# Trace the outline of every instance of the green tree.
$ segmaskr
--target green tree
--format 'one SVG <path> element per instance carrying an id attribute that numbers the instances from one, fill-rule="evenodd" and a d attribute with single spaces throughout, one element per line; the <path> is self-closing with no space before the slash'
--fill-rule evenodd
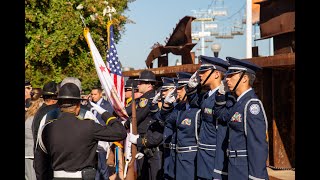
<path id="1" fill-rule="evenodd" d="M 65 77 L 72 76 L 79 78 L 82 82 L 82 87 L 87 94 L 91 87 L 99 81 L 88 46 L 83 35 L 83 30 L 84 26 L 80 17 L 80 13 L 84 18 L 85 24 L 90 30 L 91 35 L 102 57 L 106 57 L 107 37 L 107 23 L 109 19 L 107 14 L 103 15 L 104 9 L 108 6 L 116 8 L 116 13 L 112 13 L 112 20 L 114 27 L 115 42 L 117 43 L 121 37 L 120 33 L 125 32 L 124 26 L 128 20 L 123 14 L 128 7 L 128 0 L 109 0 L 108 2 L 101 0 L 72 0 L 68 1 L 58 0 L 25 0 L 25 73 L 26 79 L 29 79 L 34 87 L 42 87 L 44 83 L 52 80 L 58 83 Z"/>

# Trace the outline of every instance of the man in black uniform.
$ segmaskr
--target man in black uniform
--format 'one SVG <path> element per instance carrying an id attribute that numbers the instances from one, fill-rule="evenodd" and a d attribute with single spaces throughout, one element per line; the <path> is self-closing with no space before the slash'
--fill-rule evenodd
<path id="1" fill-rule="evenodd" d="M 148 104 L 148 101 L 155 96 L 154 86 L 156 82 L 155 74 L 151 71 L 147 70 L 143 70 L 140 74 L 138 79 L 134 79 L 138 82 L 138 91 L 143 94 L 143 95 L 135 101 L 138 103 L 136 110 L 136 116 L 137 128 L 138 134 L 141 139 L 142 140 L 147 131 L 148 127 L 153 121 Z M 141 159 L 137 158 L 136 162 L 137 162 L 138 179 L 144 179 L 142 178 L 148 179 L 148 166 L 147 158 L 142 157 Z M 145 144 L 144 140 L 138 142 L 137 147 L 138 153 L 144 153 L 144 147 L 146 147 L 142 144 Z M 128 130 L 130 128 L 130 124 L 131 120 L 129 117 L 129 121 L 126 121 L 125 126 Z"/>
<path id="2" fill-rule="evenodd" d="M 98 145 L 98 141 L 120 141 L 126 139 L 126 130 L 118 119 L 106 111 L 96 110 L 101 114 L 107 125 L 105 126 L 98 124 L 91 120 L 79 120 L 77 117 L 80 111 L 80 105 L 81 99 L 80 94 L 80 90 L 74 83 L 67 83 L 61 87 L 58 96 L 58 102 L 61 112 L 57 119 L 49 122 L 41 129 L 39 129 L 41 135 L 39 141 L 40 148 L 36 148 L 36 151 L 40 151 L 34 156 L 37 161 L 37 170 L 36 174 L 38 180 L 43 180 L 54 179 L 75 179 L 94 180 L 96 172 L 97 161 L 96 150 Z M 53 173 L 48 169 L 51 165 L 53 169 Z"/>
<path id="3" fill-rule="evenodd" d="M 131 116 L 132 112 L 132 105 L 131 107 L 132 101 L 132 89 L 134 92 L 134 99 L 138 99 L 143 94 L 139 92 L 138 89 L 137 84 L 138 86 L 138 81 L 136 81 L 133 79 L 128 79 L 124 87 L 125 91 L 125 98 L 126 104 L 125 106 L 128 116 Z M 139 102 L 135 103 L 138 104 L 138 103 Z M 133 90 L 132 88 L 133 86 Z"/>
<path id="4" fill-rule="evenodd" d="M 44 101 L 43 105 L 39 108 L 34 117 L 34 119 L 32 123 L 32 129 L 34 140 L 34 147 L 36 147 L 36 143 L 38 131 L 40 124 L 41 121 L 43 117 L 44 116 L 50 111 L 55 109 L 58 107 L 56 103 L 57 103 L 57 99 L 56 101 L 58 87 L 57 83 L 53 82 L 55 81 L 50 81 L 43 86 L 43 90 L 42 97 L 44 100 Z"/>

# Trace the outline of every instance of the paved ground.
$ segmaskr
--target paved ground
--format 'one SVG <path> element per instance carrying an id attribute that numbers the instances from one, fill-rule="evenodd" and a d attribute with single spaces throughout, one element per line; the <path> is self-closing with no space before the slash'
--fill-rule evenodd
<path id="1" fill-rule="evenodd" d="M 267 168 L 268 172 L 268 173 L 270 180 L 295 180 L 295 171 L 291 170 L 273 170 L 269 168 Z"/>

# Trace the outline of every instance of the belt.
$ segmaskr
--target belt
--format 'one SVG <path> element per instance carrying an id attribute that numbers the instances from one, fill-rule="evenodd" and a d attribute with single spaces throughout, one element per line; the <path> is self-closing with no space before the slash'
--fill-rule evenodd
<path id="1" fill-rule="evenodd" d="M 227 156 L 231 158 L 238 157 L 242 157 L 249 156 L 247 154 L 247 150 L 231 150 L 227 149 L 226 153 L 227 151 Z"/>
<path id="2" fill-rule="evenodd" d="M 71 172 L 69 172 L 61 170 L 62 171 L 54 171 L 54 177 L 57 178 L 82 178 L 82 174 L 81 171 Z"/>
<path id="3" fill-rule="evenodd" d="M 176 144 L 168 143 L 164 143 L 163 146 L 165 148 L 172 149 L 176 149 Z"/>
<path id="4" fill-rule="evenodd" d="M 201 149 L 205 150 L 214 151 L 216 150 L 216 145 L 203 144 L 199 142 L 198 144 L 198 148 Z"/>
<path id="5" fill-rule="evenodd" d="M 198 150 L 198 146 L 188 146 L 182 147 L 176 146 L 176 152 L 178 153 L 193 152 Z"/>

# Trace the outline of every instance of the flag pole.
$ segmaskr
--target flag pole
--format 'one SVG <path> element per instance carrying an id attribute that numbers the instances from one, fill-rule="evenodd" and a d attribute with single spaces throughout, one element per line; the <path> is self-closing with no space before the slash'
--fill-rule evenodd
<path id="1" fill-rule="evenodd" d="M 125 179 L 128 180 L 136 180 L 137 174 L 136 170 L 135 169 L 135 157 L 137 153 L 137 147 L 136 145 L 132 143 L 131 146 L 131 150 L 132 158 L 130 162 L 129 162 L 127 174 Z M 134 87 L 132 82 L 132 116 L 131 125 L 132 129 L 131 133 L 135 135 L 137 135 L 137 129 L 136 112 L 136 104 L 134 96 Z"/>

